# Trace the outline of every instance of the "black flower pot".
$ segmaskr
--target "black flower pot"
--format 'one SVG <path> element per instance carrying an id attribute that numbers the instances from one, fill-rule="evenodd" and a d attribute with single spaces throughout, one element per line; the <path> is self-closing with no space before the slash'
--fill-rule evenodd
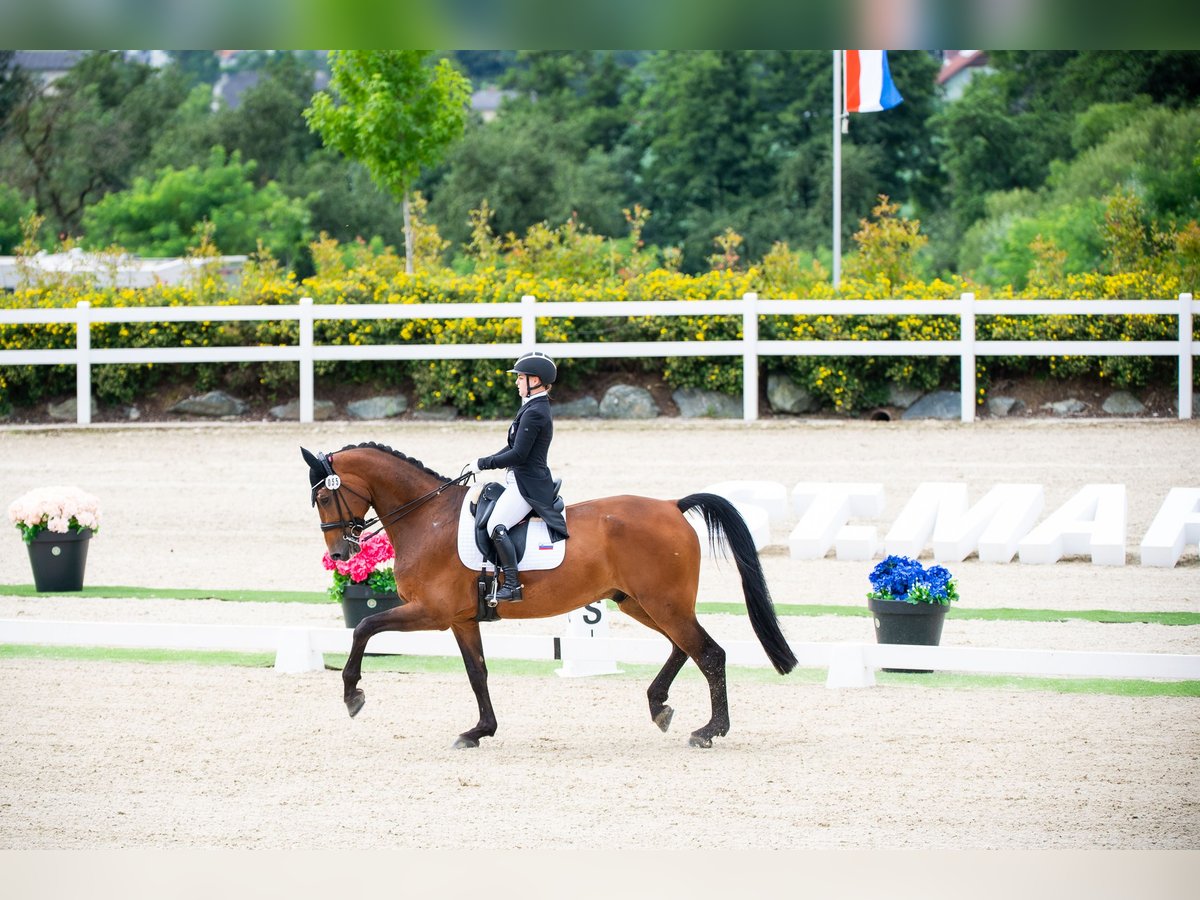
<path id="1" fill-rule="evenodd" d="M 346 627 L 353 628 L 364 618 L 402 605 L 402 601 L 395 592 L 378 592 L 373 590 L 365 583 L 348 583 L 344 589 L 341 603 Z"/>
<path id="2" fill-rule="evenodd" d="M 907 644 L 931 646 L 939 645 L 948 605 L 929 603 L 908 603 L 904 601 L 868 599 L 868 606 L 873 615 L 877 644 Z M 932 670 L 891 669 L 883 668 L 884 672 L 928 673 Z"/>
<path id="3" fill-rule="evenodd" d="M 61 534 L 43 530 L 26 544 L 34 577 L 35 589 L 40 592 L 82 591 L 89 543 L 93 533 L 90 528 L 76 531 L 72 530 Z"/>

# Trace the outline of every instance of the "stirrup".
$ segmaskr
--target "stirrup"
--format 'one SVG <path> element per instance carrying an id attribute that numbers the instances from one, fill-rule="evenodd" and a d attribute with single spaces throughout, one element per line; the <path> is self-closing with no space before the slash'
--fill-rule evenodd
<path id="1" fill-rule="evenodd" d="M 519 581 L 510 589 L 507 579 L 503 589 L 509 589 L 509 596 L 500 596 L 501 587 L 498 578 L 493 581 L 493 590 L 489 599 L 489 605 L 494 606 L 501 602 L 508 602 L 515 603 L 523 601 L 523 590 Z"/>

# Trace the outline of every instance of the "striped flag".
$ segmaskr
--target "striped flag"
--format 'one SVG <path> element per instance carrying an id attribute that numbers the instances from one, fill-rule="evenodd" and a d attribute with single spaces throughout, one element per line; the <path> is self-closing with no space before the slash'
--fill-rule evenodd
<path id="1" fill-rule="evenodd" d="M 844 96 L 843 113 L 859 113 L 879 111 L 897 106 L 903 99 L 892 81 L 885 50 L 844 50 Z"/>

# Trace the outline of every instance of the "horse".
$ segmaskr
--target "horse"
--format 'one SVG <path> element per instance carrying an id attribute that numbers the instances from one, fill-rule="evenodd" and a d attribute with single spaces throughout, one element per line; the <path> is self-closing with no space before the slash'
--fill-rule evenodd
<path id="1" fill-rule="evenodd" d="M 711 720 L 690 734 L 689 745 L 710 749 L 714 737 L 725 736 L 730 728 L 724 651 L 701 625 L 695 615 L 701 556 L 700 537 L 684 515 L 693 511 L 702 515 L 711 547 L 731 552 L 739 572 L 750 623 L 771 664 L 783 676 L 798 662 L 782 633 L 754 542 L 744 521 L 730 501 L 712 493 L 696 493 L 674 501 L 628 495 L 578 502 L 565 509 L 569 533 L 563 562 L 555 569 L 521 572 L 524 600 L 496 607 L 506 620 L 557 616 L 606 598 L 614 601 L 618 609 L 669 640 L 671 653 L 647 690 L 651 720 L 665 733 L 675 712 L 667 703 L 671 684 L 689 657 L 708 681 Z M 456 639 L 479 710 L 479 723 L 457 737 L 454 748 L 474 748 L 498 730 L 490 697 L 480 627 L 476 574 L 458 559 L 456 531 L 470 473 L 451 480 L 387 445 L 368 442 L 316 455 L 301 446 L 302 458 L 308 464 L 312 503 L 318 511 L 329 555 L 335 562 L 352 556 L 366 529 L 377 525 L 386 531 L 395 550 L 394 576 L 402 605 L 363 618 L 353 630 L 351 649 L 343 670 L 344 702 L 352 718 L 362 709 L 361 664 L 370 637 L 385 631 L 450 630 Z M 372 508 L 378 518 L 365 519 Z"/>

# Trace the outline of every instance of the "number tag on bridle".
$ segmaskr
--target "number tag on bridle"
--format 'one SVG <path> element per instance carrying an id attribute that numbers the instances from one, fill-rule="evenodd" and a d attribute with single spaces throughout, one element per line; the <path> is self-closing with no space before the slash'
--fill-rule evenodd
<path id="1" fill-rule="evenodd" d="M 340 486 L 341 482 L 340 477 L 335 474 L 330 474 L 325 478 L 324 485 L 328 490 L 333 491 L 337 490 Z"/>

